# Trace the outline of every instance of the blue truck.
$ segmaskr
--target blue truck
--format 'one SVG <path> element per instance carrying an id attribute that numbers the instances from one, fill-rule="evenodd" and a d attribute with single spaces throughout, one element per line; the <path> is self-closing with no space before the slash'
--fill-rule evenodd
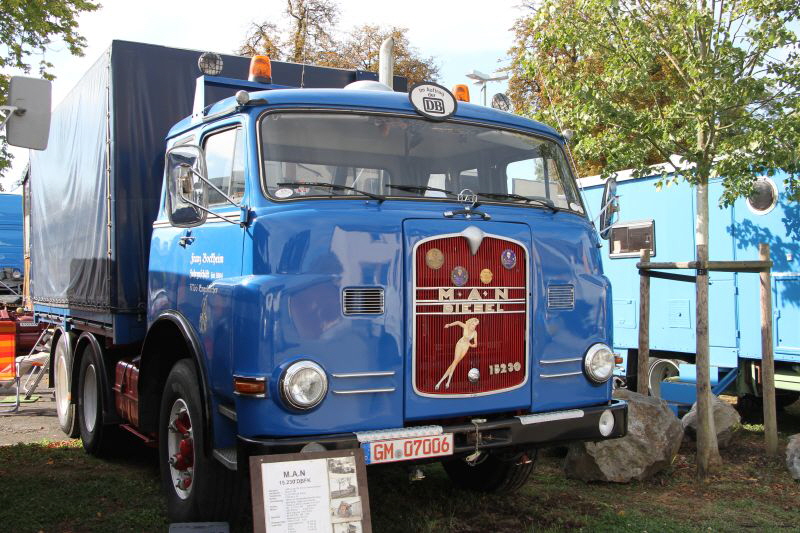
<path id="1" fill-rule="evenodd" d="M 125 430 L 158 447 L 170 518 L 183 521 L 228 518 L 251 455 L 361 448 L 368 463 L 441 461 L 455 483 L 478 490 L 513 490 L 528 480 L 537 447 L 621 437 L 627 429 L 627 404 L 612 399 L 612 328 L 610 284 L 602 271 L 598 235 L 587 215 L 564 151 L 564 138 L 550 127 L 508 113 L 456 100 L 450 91 L 431 82 L 406 89 L 405 79 L 365 72 L 306 66 L 116 41 L 52 115 L 48 147 L 31 155 L 32 291 L 37 318 L 57 327 L 52 364 L 59 421 L 66 434 L 81 437 L 86 451 L 100 456 L 118 444 L 114 434 Z"/>
<path id="2" fill-rule="evenodd" d="M 769 243 L 772 263 L 773 345 L 778 406 L 787 405 L 797 400 L 800 393 L 800 206 L 788 195 L 784 181 L 786 174 L 781 171 L 757 177 L 754 196 L 739 199 L 729 207 L 721 208 L 711 205 L 709 211 L 709 247 L 711 260 L 757 260 L 759 243 Z M 638 343 L 639 276 L 636 266 L 642 249 L 649 249 L 655 261 L 688 261 L 694 258 L 695 189 L 684 181 L 657 191 L 655 186 L 661 173 L 638 179 L 623 171 L 616 176 L 619 205 L 618 221 L 610 228 L 608 240 L 602 251 L 604 270 L 613 285 L 614 347 L 624 360 L 617 374 L 629 384 L 636 384 Z M 709 323 L 711 379 L 714 393 L 726 392 L 739 396 L 744 406 L 757 407 L 761 394 L 760 282 L 757 274 L 710 272 L 709 291 Z M 651 392 L 669 401 L 679 412 L 688 409 L 695 400 L 695 284 L 654 278 L 651 282 L 650 355 L 648 380 Z M 600 199 L 604 184 L 598 177 L 579 179 L 588 200 Z M 718 201 L 723 190 L 722 178 L 715 178 L 709 183 L 709 197 L 713 203 Z"/>

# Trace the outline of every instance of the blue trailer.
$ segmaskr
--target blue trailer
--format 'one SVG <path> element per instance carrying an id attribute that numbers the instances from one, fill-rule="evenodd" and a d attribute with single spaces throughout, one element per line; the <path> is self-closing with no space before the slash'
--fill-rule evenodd
<path id="1" fill-rule="evenodd" d="M 116 41 L 53 115 L 48 148 L 31 159 L 33 295 L 37 317 L 57 327 L 53 361 L 58 416 L 65 433 L 81 436 L 87 452 L 101 455 L 115 444 L 114 433 L 123 428 L 158 446 L 163 483 L 171 519 L 188 521 L 228 517 L 236 498 L 237 472 L 245 474 L 251 455 L 326 449 L 362 448 L 369 464 L 441 460 L 454 482 L 478 490 L 512 490 L 526 481 L 538 446 L 624 436 L 628 406 L 612 398 L 611 291 L 601 265 L 598 241 L 566 159 L 562 135 L 542 124 L 457 99 L 437 84 L 419 84 L 406 92 L 405 81 L 363 72 L 305 66 L 241 58 Z"/>
<path id="2" fill-rule="evenodd" d="M 731 207 L 709 209 L 709 255 L 712 260 L 758 260 L 758 243 L 769 243 L 773 263 L 772 284 L 775 370 L 779 404 L 787 404 L 797 399 L 800 388 L 800 206 L 788 197 L 784 183 L 785 174 L 777 172 L 772 176 L 759 176 L 754 197 L 738 199 Z M 688 261 L 694 259 L 695 189 L 684 181 L 657 191 L 658 175 L 634 179 L 625 171 L 617 179 L 620 207 L 619 216 L 602 248 L 603 268 L 613 285 L 614 346 L 626 360 L 617 373 L 629 383 L 636 383 L 638 341 L 639 278 L 636 266 L 641 250 L 649 248 L 655 261 Z M 709 291 L 709 326 L 712 387 L 717 394 L 726 391 L 750 400 L 761 396 L 761 340 L 760 333 L 759 278 L 757 274 L 711 272 Z M 651 390 L 684 409 L 695 401 L 695 284 L 652 278 L 651 283 L 650 349 L 649 380 Z M 600 198 L 604 183 L 598 178 L 579 179 L 589 203 Z M 717 203 L 723 191 L 719 177 L 709 183 L 709 201 Z"/>
<path id="3" fill-rule="evenodd" d="M 0 197 L 0 303 L 7 304 L 17 304 L 21 302 L 24 267 L 23 252 L 23 212 L 21 195 L 2 193 Z"/>

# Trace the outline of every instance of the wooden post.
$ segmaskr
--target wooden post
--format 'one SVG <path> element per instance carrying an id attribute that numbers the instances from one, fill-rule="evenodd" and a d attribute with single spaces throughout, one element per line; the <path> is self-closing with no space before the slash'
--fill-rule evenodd
<path id="1" fill-rule="evenodd" d="M 766 452 L 768 456 L 776 456 L 778 452 L 777 427 L 775 397 L 774 366 L 772 318 L 772 308 L 771 269 L 763 269 L 760 274 L 761 339 L 762 357 L 762 387 Z M 770 249 L 768 244 L 762 243 L 759 246 L 759 256 L 761 261 L 770 261 Z"/>
<path id="2" fill-rule="evenodd" d="M 721 465 L 713 414 L 713 407 L 710 380 L 708 301 L 709 280 L 707 266 L 708 258 L 708 183 L 706 179 L 697 184 L 696 252 L 696 259 L 699 263 L 696 278 L 696 379 L 697 415 L 697 475 L 703 481 Z"/>
<path id="3" fill-rule="evenodd" d="M 650 306 L 650 277 L 647 275 L 641 275 L 643 273 L 640 269 L 640 304 L 639 314 L 638 337 L 637 380 L 637 392 L 644 395 L 649 395 L 648 371 L 649 363 L 649 328 Z M 644 264 L 650 261 L 650 249 L 642 249 L 640 253 L 640 261 Z M 650 271 L 644 271 L 645 274 Z"/>

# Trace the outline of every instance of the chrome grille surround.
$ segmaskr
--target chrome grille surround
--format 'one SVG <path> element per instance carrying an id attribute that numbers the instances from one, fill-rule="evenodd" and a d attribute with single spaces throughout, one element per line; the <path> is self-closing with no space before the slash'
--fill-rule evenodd
<path id="1" fill-rule="evenodd" d="M 433 398 L 460 398 L 477 397 L 502 393 L 523 387 L 528 383 L 530 372 L 530 347 L 529 343 L 530 327 L 530 288 L 532 283 L 531 279 L 528 247 L 522 242 L 515 239 L 500 235 L 483 232 L 482 237 L 489 237 L 515 244 L 521 247 L 524 253 L 518 260 L 524 264 L 524 275 L 525 285 L 520 287 L 507 287 L 515 289 L 525 289 L 525 296 L 523 300 L 526 309 L 521 312 L 525 318 L 524 342 L 525 346 L 523 355 L 524 365 L 524 376 L 521 382 L 510 387 L 481 392 L 471 393 L 433 394 L 424 392 L 418 387 L 417 378 L 417 339 L 418 335 L 417 326 L 417 315 L 429 313 L 419 313 L 417 307 L 421 303 L 417 298 L 418 290 L 438 289 L 443 287 L 418 287 L 418 276 L 417 259 L 420 246 L 431 241 L 442 240 L 457 237 L 465 237 L 464 231 L 457 233 L 450 233 L 434 235 L 422 239 L 416 242 L 412 249 L 411 260 L 412 270 L 411 274 L 412 280 L 411 298 L 412 308 L 412 385 L 415 393 L 419 396 Z M 473 287 L 466 286 L 460 288 L 466 290 Z"/>

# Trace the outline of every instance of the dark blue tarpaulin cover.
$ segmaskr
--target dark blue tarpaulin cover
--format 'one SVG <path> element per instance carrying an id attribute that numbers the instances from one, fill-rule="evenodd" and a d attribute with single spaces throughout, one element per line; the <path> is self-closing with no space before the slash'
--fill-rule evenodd
<path id="1" fill-rule="evenodd" d="M 47 151 L 31 153 L 31 289 L 34 302 L 54 306 L 119 313 L 138 313 L 146 309 L 148 258 L 152 223 L 156 219 L 163 175 L 164 138 L 172 125 L 192 113 L 199 52 L 124 41 L 115 41 L 53 113 Z M 360 79 L 377 79 L 373 73 L 272 62 L 274 83 L 299 87 L 302 79 L 304 87 L 341 87 Z M 247 79 L 249 58 L 223 55 L 223 77 Z M 405 91 L 405 79 L 395 78 L 395 89 Z M 218 99 L 233 95 L 234 89 L 209 96 Z"/>

